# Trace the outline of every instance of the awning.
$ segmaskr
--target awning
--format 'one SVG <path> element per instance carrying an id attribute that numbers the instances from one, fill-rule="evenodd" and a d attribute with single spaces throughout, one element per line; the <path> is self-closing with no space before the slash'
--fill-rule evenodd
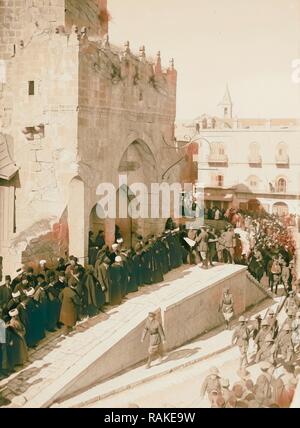
<path id="1" fill-rule="evenodd" d="M 6 139 L 4 135 L 0 133 L 0 179 L 3 179 L 8 181 L 17 173 L 18 169 L 17 167 L 11 158 L 9 153 Z"/>
<path id="2" fill-rule="evenodd" d="M 204 198 L 205 201 L 222 201 L 226 202 L 234 200 L 233 199 L 233 194 L 217 194 L 205 193 Z"/>

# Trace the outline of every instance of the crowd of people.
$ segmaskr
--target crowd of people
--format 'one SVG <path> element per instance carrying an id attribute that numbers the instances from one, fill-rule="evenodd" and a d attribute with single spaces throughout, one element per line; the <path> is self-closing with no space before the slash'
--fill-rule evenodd
<path id="1" fill-rule="evenodd" d="M 288 408 L 291 404 L 300 375 L 300 287 L 295 291 L 291 291 L 275 311 L 270 307 L 263 317 L 259 314 L 250 319 L 240 316 L 237 327 L 233 330 L 232 345 L 239 347 L 240 363 L 238 373 L 241 381 L 234 383 L 231 388 L 229 380 L 221 377 L 218 369 L 213 367 L 202 385 L 201 394 L 202 400 L 206 395 L 210 401 L 212 407 L 218 408 L 255 407 L 271 407 Z M 228 329 L 230 321 L 233 316 L 233 298 L 229 289 L 225 289 L 220 305 Z M 254 383 L 251 377 L 248 367 L 259 363 L 260 374 Z M 283 310 L 283 322 L 279 323 L 279 315 Z"/>
<path id="2" fill-rule="evenodd" d="M 40 260 L 38 268 L 27 266 L 20 270 L 14 278 L 6 274 L 4 284 L 0 286 L 0 375 L 6 376 L 13 372 L 16 366 L 22 365 L 28 360 L 28 348 L 35 348 L 47 333 L 63 328 L 63 335 L 69 334 L 80 320 L 92 317 L 105 310 L 106 305 L 119 305 L 129 293 L 137 292 L 141 287 L 162 282 L 166 273 L 185 264 L 198 264 L 206 270 L 216 262 L 248 264 L 250 272 L 260 281 L 262 269 L 268 275 L 270 287 L 276 291 L 281 280 L 288 293 L 292 290 L 294 279 L 293 263 L 294 251 L 293 244 L 279 219 L 242 217 L 239 212 L 240 223 L 235 223 L 233 214 L 224 230 L 216 230 L 212 227 L 203 226 L 198 230 L 187 229 L 184 225 L 177 226 L 171 218 L 167 220 L 164 232 L 156 236 L 152 235 L 145 238 L 139 235 L 133 248 L 126 248 L 120 230 L 116 227 L 115 235 L 116 241 L 112 246 L 106 246 L 102 230 L 95 236 L 90 231 L 89 242 L 89 264 L 84 267 L 75 256 L 59 258 L 55 266 L 48 266 L 46 260 Z"/>

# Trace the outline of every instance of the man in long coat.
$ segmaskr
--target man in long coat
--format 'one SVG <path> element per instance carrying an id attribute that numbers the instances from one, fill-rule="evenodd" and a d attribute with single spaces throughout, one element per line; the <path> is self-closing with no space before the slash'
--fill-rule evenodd
<path id="1" fill-rule="evenodd" d="M 7 307 L 8 302 L 11 300 L 12 296 L 11 281 L 11 277 L 8 275 L 6 275 L 5 278 L 5 282 L 4 284 L 0 286 L 0 309 L 5 310 Z"/>
<path id="2" fill-rule="evenodd" d="M 105 303 L 105 295 L 102 289 L 100 284 L 94 274 L 93 266 L 89 265 L 87 268 L 82 280 L 83 286 L 83 296 L 87 310 L 88 316 L 91 317 L 95 316 L 101 308 Z"/>
<path id="3" fill-rule="evenodd" d="M 121 303 L 122 299 L 122 285 L 123 273 L 122 258 L 119 256 L 117 256 L 114 263 L 110 266 L 109 271 L 110 285 L 111 283 L 109 290 L 109 303 L 112 305 L 118 305 Z"/>
<path id="4" fill-rule="evenodd" d="M 6 339 L 8 364 L 12 372 L 15 366 L 20 366 L 24 364 L 28 359 L 28 355 L 27 348 L 24 337 L 25 337 L 25 328 L 21 322 L 19 318 L 19 314 L 17 309 L 15 309 L 11 311 L 10 310 L 9 314 L 11 318 L 7 326 L 6 331 Z"/>
<path id="5" fill-rule="evenodd" d="M 98 281 L 102 289 L 105 294 L 105 300 L 107 304 L 109 301 L 109 290 L 110 286 L 109 271 L 110 259 L 107 257 L 105 257 L 102 263 L 97 266 L 97 270 L 95 270 L 95 274 Z"/>
<path id="6" fill-rule="evenodd" d="M 76 291 L 76 287 L 77 283 L 75 279 L 70 278 L 68 286 L 63 289 L 60 294 L 61 305 L 60 316 L 60 321 L 64 326 L 64 334 L 66 335 L 70 333 L 76 324 L 76 323 L 79 318 L 79 310 L 81 302 L 79 297 Z"/>
<path id="7" fill-rule="evenodd" d="M 31 288 L 25 291 L 26 297 L 20 304 L 17 308 L 19 312 L 19 317 L 21 321 L 25 328 L 25 339 L 26 343 L 29 348 L 35 348 L 40 340 L 42 340 L 45 336 L 45 329 L 44 322 L 39 302 L 34 300 L 34 290 L 35 289 Z"/>
<path id="8" fill-rule="evenodd" d="M 208 244 L 209 236 L 205 227 L 204 227 L 200 229 L 200 230 L 197 234 L 196 240 L 198 253 L 202 261 L 202 266 L 207 269 L 208 267 Z"/>

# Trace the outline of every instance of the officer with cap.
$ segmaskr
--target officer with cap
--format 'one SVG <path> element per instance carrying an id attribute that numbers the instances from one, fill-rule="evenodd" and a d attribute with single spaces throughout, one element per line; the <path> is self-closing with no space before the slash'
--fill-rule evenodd
<path id="1" fill-rule="evenodd" d="M 250 331 L 248 327 L 247 328 L 246 320 L 244 316 L 239 317 L 239 325 L 235 330 L 233 334 L 232 340 L 232 344 L 238 346 L 240 351 L 241 356 L 240 359 L 240 369 L 248 365 L 248 361 L 247 354 L 249 345 L 250 335 Z"/>
<path id="2" fill-rule="evenodd" d="M 272 336 L 275 341 L 279 331 L 279 325 L 275 315 L 275 313 L 273 309 L 270 309 L 268 315 L 267 320 L 269 324 L 269 334 L 270 332 Z"/>
<path id="3" fill-rule="evenodd" d="M 265 338 L 264 344 L 263 345 L 260 351 L 260 360 L 269 362 L 270 363 L 275 366 L 276 366 L 276 359 L 277 351 L 272 334 L 268 333 Z"/>
<path id="4" fill-rule="evenodd" d="M 276 352 L 281 355 L 285 363 L 289 363 L 292 359 L 294 354 L 294 348 L 292 339 L 291 328 L 290 326 L 287 322 L 283 327 L 283 332 L 279 336 L 277 340 L 276 347 Z"/>
<path id="5" fill-rule="evenodd" d="M 260 350 L 264 342 L 265 338 L 269 331 L 269 324 L 267 320 L 265 319 L 263 319 L 261 323 L 261 328 L 260 330 L 255 338 L 254 342 L 257 346 L 256 362 L 258 362 L 260 357 Z"/>
<path id="6" fill-rule="evenodd" d="M 151 363 L 154 359 L 157 354 L 161 363 L 163 356 L 163 351 L 162 344 L 166 342 L 164 330 L 160 322 L 156 318 L 155 312 L 149 312 L 148 316 L 142 336 L 141 340 L 142 344 L 148 333 L 150 338 L 148 352 L 149 355 L 146 367 L 147 369 L 151 367 Z"/>
<path id="7" fill-rule="evenodd" d="M 205 395 L 207 394 L 210 401 L 211 403 L 212 401 L 214 393 L 215 394 L 220 394 L 221 392 L 221 388 L 220 375 L 219 371 L 217 367 L 211 367 L 209 371 L 209 373 L 204 380 L 204 381 L 201 387 L 200 396 L 200 400 L 204 399 Z"/>

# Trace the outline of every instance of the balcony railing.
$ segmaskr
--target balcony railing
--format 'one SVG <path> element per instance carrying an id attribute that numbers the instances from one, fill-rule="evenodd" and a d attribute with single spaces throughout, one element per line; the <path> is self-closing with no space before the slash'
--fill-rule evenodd
<path id="1" fill-rule="evenodd" d="M 276 164 L 279 166 L 288 166 L 289 164 L 289 156 L 287 155 L 277 155 L 275 159 L 276 160 Z"/>
<path id="2" fill-rule="evenodd" d="M 227 164 L 228 162 L 228 156 L 225 154 L 213 154 L 215 153 L 208 155 L 208 163 L 219 164 Z"/>
<path id="3" fill-rule="evenodd" d="M 257 156 L 249 156 L 248 161 L 250 166 L 253 165 L 261 165 L 262 163 L 262 157 L 259 155 L 255 155 Z"/>

